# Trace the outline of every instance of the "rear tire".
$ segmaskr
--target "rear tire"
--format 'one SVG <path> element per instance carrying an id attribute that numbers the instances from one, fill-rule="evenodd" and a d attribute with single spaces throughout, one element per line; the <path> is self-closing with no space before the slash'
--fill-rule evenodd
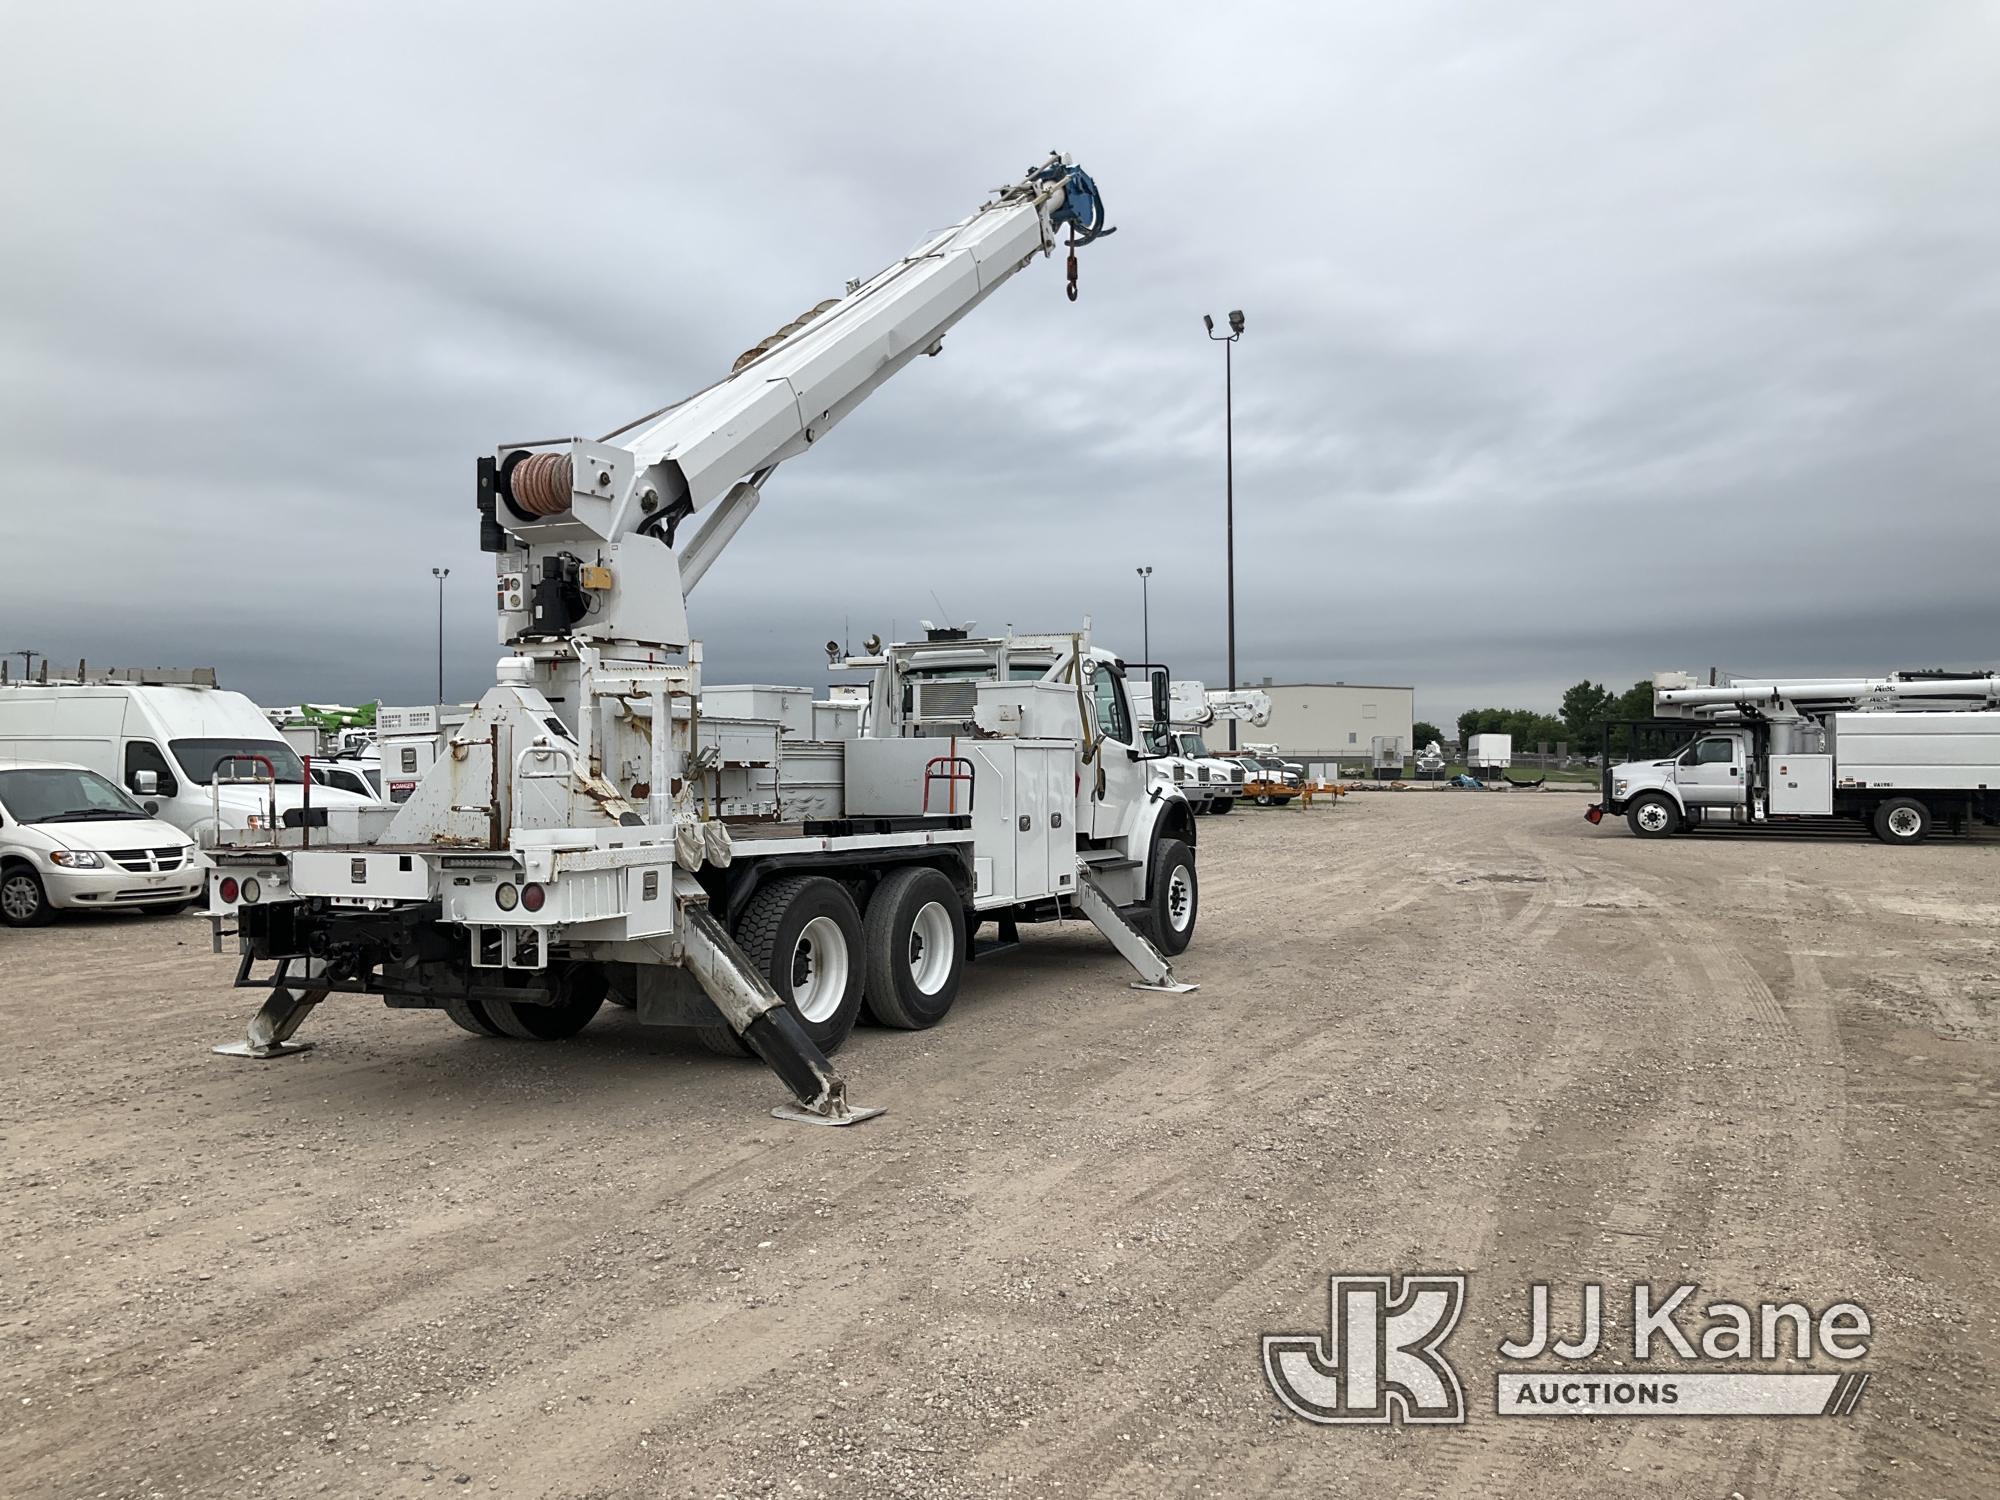
<path id="1" fill-rule="evenodd" d="M 1186 843 L 1174 838 L 1161 838 L 1155 844 L 1149 870 L 1147 905 L 1147 924 L 1153 945 L 1169 957 L 1182 953 L 1191 941 L 1199 911 L 1199 887 L 1192 852 Z"/>
<path id="2" fill-rule="evenodd" d="M 847 1038 L 861 1010 L 863 990 L 863 938 L 861 917 L 845 885 L 825 877 L 794 877 L 767 884 L 752 898 L 737 925 L 736 941 L 755 967 L 766 977 L 820 1052 L 831 1055 Z M 735 1033 L 725 1025 L 721 1028 L 735 1041 Z"/>
<path id="3" fill-rule="evenodd" d="M 0 924 L 12 927 L 29 927 L 47 924 L 53 914 L 43 886 L 33 869 L 23 864 L 9 867 L 0 872 Z"/>
<path id="4" fill-rule="evenodd" d="M 1642 838 L 1664 838 L 1678 831 L 1682 823 L 1682 814 L 1670 798 L 1657 794 L 1644 794 L 1634 801 L 1628 809 L 1627 816 L 1628 825 L 1635 836 Z"/>
<path id="5" fill-rule="evenodd" d="M 452 998 L 445 1001 L 442 1008 L 445 1014 L 464 1031 L 479 1036 L 499 1036 L 504 1034 L 479 1001 L 467 998 Z"/>
<path id="6" fill-rule="evenodd" d="M 898 870 L 884 879 L 869 902 L 864 922 L 865 1004 L 871 1016 L 881 1025 L 903 1029 L 927 1029 L 942 1020 L 954 1003 L 962 975 L 967 943 L 960 893 L 943 873 L 926 866 Z"/>
<path id="7" fill-rule="evenodd" d="M 607 989 L 601 969 L 579 964 L 556 977 L 557 999 L 549 1004 L 489 1000 L 481 1002 L 482 1008 L 503 1034 L 526 1040 L 564 1040 L 575 1036 L 585 1028 L 601 1008 Z"/>
<path id="8" fill-rule="evenodd" d="M 1928 807 L 1918 799 L 1904 797 L 1887 800 L 1875 810 L 1873 822 L 1874 831 L 1883 842 L 1893 845 L 1912 845 L 1925 841 L 1931 830 L 1932 820 Z"/>

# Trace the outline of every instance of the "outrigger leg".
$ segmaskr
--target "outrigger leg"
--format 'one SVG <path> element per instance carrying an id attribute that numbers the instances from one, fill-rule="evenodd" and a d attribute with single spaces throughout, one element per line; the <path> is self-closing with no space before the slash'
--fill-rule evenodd
<path id="1" fill-rule="evenodd" d="M 1174 994 L 1193 992 L 1198 986 L 1176 980 L 1171 963 L 1146 936 L 1129 923 L 1119 909 L 1096 884 L 1087 870 L 1079 872 L 1076 896 L 1078 906 L 1141 976 L 1130 985 L 1135 989 Z"/>
<path id="2" fill-rule="evenodd" d="M 316 961 L 306 960 L 306 974 L 295 980 L 288 977 L 289 960 L 282 964 L 268 998 L 250 1020 L 244 1040 L 216 1045 L 211 1050 L 217 1054 L 267 1060 L 311 1049 L 312 1043 L 289 1040 L 308 1014 L 327 997 L 329 990 L 306 987 L 316 968 Z"/>
<path id="3" fill-rule="evenodd" d="M 884 1113 L 886 1109 L 848 1104 L 843 1081 L 761 974 L 750 963 L 703 903 L 683 905 L 681 937 L 685 962 L 702 989 L 743 1041 L 763 1059 L 799 1101 L 796 1105 L 775 1107 L 771 1112 L 778 1119 L 814 1125 L 848 1126 Z"/>

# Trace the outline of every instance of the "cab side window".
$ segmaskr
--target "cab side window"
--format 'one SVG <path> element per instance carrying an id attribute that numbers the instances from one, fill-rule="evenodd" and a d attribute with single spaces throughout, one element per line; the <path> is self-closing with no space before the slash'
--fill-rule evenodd
<path id="1" fill-rule="evenodd" d="M 1099 731 L 1102 735 L 1128 745 L 1135 743 L 1125 695 L 1122 690 L 1122 677 L 1107 665 L 1100 663 L 1093 676 L 1096 715 Z"/>
<path id="2" fill-rule="evenodd" d="M 1734 742 L 1724 739 L 1706 739 L 1699 742 L 1696 747 L 1698 764 L 1728 764 L 1734 759 Z"/>
<path id="3" fill-rule="evenodd" d="M 156 774 L 158 781 L 157 796 L 172 797 L 177 795 L 177 783 L 162 752 L 153 742 L 135 740 L 127 743 L 124 761 L 124 780 L 127 790 L 136 794 L 137 772 L 150 770 Z"/>

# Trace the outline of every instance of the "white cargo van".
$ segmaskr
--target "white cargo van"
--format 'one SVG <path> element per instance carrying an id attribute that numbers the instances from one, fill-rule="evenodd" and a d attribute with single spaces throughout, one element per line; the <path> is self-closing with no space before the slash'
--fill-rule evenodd
<path id="1" fill-rule="evenodd" d="M 136 797 L 147 812 L 207 843 L 219 832 L 254 830 L 298 807 L 305 798 L 303 762 L 260 708 L 243 695 L 217 688 L 212 670 L 110 669 L 79 680 L 0 684 L 0 759 L 64 762 L 92 769 Z M 371 800 L 328 787 L 313 786 L 311 804 L 328 810 L 372 806 Z"/>

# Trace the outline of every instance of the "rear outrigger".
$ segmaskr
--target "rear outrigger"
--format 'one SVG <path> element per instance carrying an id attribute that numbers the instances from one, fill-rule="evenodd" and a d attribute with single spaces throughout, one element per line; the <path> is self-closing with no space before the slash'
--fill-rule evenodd
<path id="1" fill-rule="evenodd" d="M 1065 158 L 1052 158 L 967 219 L 748 352 L 721 383 L 599 441 L 502 448 L 478 465 L 482 547 L 495 556 L 501 640 L 510 648 L 490 689 L 399 804 L 286 817 L 284 829 L 226 839 L 215 850 L 209 904 L 219 939 L 232 918 L 242 955 L 237 983 L 270 990 L 243 1040 L 215 1050 L 264 1059 L 300 1049 L 293 1034 L 333 993 L 375 994 L 392 1008 L 440 1009 L 467 1032 L 536 1040 L 574 1036 L 608 999 L 632 1007 L 642 1023 L 692 1028 L 712 1048 L 761 1056 L 798 1101 L 773 1113 L 810 1123 L 847 1124 L 881 1111 L 853 1105 L 828 1059 L 864 1009 L 888 1027 L 927 1028 L 948 1012 L 981 923 L 1010 939 L 1022 924 L 1081 915 L 1103 930 L 1148 988 L 1183 993 L 1170 961 L 1191 939 L 1199 909 L 1194 822 L 1184 797 L 1149 781 L 1133 687 L 1120 660 L 1079 632 L 980 639 L 952 629 L 844 663 L 870 676 L 867 734 L 810 747 L 815 775 L 837 762 L 811 817 L 727 813 L 718 800 L 719 755 L 702 733 L 701 648 L 688 629 L 686 598 L 755 506 L 767 480 L 918 354 L 935 354 L 948 328 L 1068 230 L 1072 248 L 1108 233 L 1094 182 Z M 1162 669 L 1144 679 L 1153 711 L 1165 715 L 1168 681 Z M 681 523 L 708 509 L 694 536 L 677 543 Z"/>

